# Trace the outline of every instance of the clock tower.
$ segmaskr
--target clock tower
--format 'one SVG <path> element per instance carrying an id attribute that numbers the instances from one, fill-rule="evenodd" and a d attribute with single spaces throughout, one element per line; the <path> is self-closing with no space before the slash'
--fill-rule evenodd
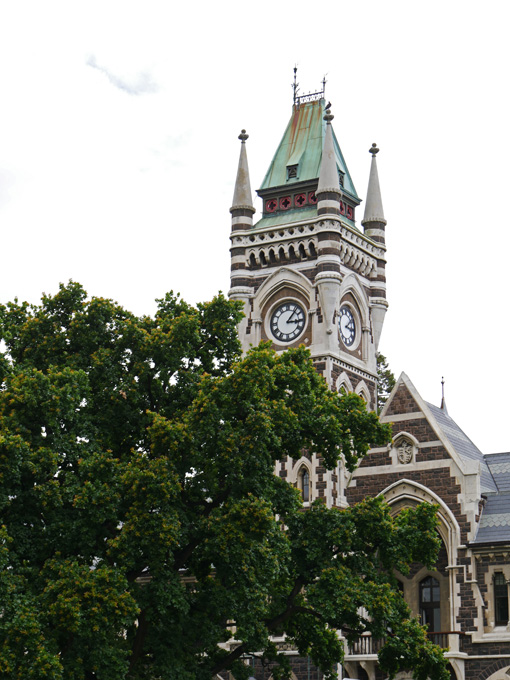
<path id="1" fill-rule="evenodd" d="M 323 374 L 331 389 L 353 391 L 361 394 L 371 409 L 376 409 L 376 354 L 387 306 L 385 290 L 385 225 L 377 169 L 375 144 L 371 147 L 372 162 L 362 230 L 355 224 L 360 202 L 332 126 L 333 116 L 321 93 L 296 98 L 289 123 L 260 188 L 257 192 L 262 200 L 262 217 L 255 224 L 246 150 L 248 136 L 244 130 L 240 135 L 241 151 L 232 208 L 231 257 L 231 298 L 243 300 L 245 316 L 239 330 L 244 351 L 264 340 L 270 340 L 277 351 L 304 344 L 310 351 L 317 370 Z"/>
<path id="2" fill-rule="evenodd" d="M 245 316 L 238 329 L 244 352 L 261 341 L 270 341 L 277 352 L 304 344 L 310 351 L 315 367 L 325 378 L 332 390 L 354 391 L 362 396 L 369 409 L 376 409 L 377 349 L 387 306 L 385 290 L 385 225 L 376 162 L 377 146 L 370 148 L 372 159 L 362 230 L 355 224 L 360 202 L 332 126 L 333 116 L 321 93 L 295 98 L 290 120 L 260 188 L 257 192 L 262 201 L 262 216 L 255 224 L 246 148 L 247 135 L 245 129 L 240 133 L 241 151 L 231 213 L 231 286 L 229 297 L 243 302 Z M 277 474 L 302 489 L 304 504 L 320 497 L 330 506 L 345 506 L 346 477 L 343 468 L 327 472 L 313 453 L 305 452 L 300 460 L 281 461 Z"/>

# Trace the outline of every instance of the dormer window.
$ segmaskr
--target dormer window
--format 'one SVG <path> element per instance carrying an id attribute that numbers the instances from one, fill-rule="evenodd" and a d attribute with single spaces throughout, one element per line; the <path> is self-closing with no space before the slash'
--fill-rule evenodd
<path id="1" fill-rule="evenodd" d="M 298 167 L 297 163 L 292 165 L 288 165 L 287 168 L 287 180 L 297 178 L 298 174 Z"/>
<path id="2" fill-rule="evenodd" d="M 344 173 L 340 170 L 338 170 L 339 182 L 340 186 L 343 187 L 344 185 Z"/>

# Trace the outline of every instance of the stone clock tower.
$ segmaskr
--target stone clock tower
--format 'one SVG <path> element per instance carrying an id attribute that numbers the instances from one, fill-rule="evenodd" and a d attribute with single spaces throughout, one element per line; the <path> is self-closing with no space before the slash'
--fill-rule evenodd
<path id="1" fill-rule="evenodd" d="M 376 409 L 376 354 L 387 305 L 385 291 L 385 224 L 377 171 L 375 143 L 371 148 L 372 162 L 362 231 L 356 225 L 356 213 L 360 202 L 332 126 L 333 116 L 321 93 L 296 98 L 290 120 L 258 193 L 263 202 L 262 217 L 255 224 L 246 150 L 247 133 L 240 133 L 241 151 L 232 207 L 231 256 L 231 298 L 243 301 L 245 316 L 238 329 L 244 352 L 264 339 L 271 341 L 275 350 L 280 351 L 303 344 L 310 350 L 315 365 L 333 390 L 355 391 L 364 398 L 369 409 Z M 310 497 L 325 496 L 329 505 L 343 505 L 340 473 L 318 480 L 316 467 L 311 459 L 301 465 L 289 464 L 280 474 L 301 487 L 300 470 L 309 475 Z"/>

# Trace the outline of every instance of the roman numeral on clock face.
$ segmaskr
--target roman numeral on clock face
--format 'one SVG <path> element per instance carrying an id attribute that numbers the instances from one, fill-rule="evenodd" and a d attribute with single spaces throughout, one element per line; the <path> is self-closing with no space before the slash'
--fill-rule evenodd
<path id="1" fill-rule="evenodd" d="M 305 311 L 298 302 L 288 301 L 280 304 L 273 310 L 270 321 L 271 334 L 278 340 L 285 343 L 294 341 L 301 334 L 305 327 L 306 319 Z"/>

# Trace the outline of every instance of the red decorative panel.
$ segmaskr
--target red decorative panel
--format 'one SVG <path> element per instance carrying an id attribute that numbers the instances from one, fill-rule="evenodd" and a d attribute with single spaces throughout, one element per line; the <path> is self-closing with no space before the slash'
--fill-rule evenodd
<path id="1" fill-rule="evenodd" d="M 308 202 L 311 204 L 316 204 L 317 202 L 315 191 L 311 191 L 313 192 L 309 192 L 308 197 Z"/>
<path id="2" fill-rule="evenodd" d="M 286 196 L 281 198 L 280 199 L 279 204 L 279 208 L 282 210 L 288 210 L 292 205 L 291 197 L 290 196 Z"/>
<path id="3" fill-rule="evenodd" d="M 278 205 L 276 199 L 268 199 L 270 200 L 266 201 L 266 206 L 265 204 L 266 211 L 271 213 L 275 211 Z"/>
<path id="4" fill-rule="evenodd" d="M 307 199 L 306 194 L 302 193 L 301 193 L 294 196 L 294 205 L 297 207 L 301 207 L 305 205 L 307 201 Z"/>

